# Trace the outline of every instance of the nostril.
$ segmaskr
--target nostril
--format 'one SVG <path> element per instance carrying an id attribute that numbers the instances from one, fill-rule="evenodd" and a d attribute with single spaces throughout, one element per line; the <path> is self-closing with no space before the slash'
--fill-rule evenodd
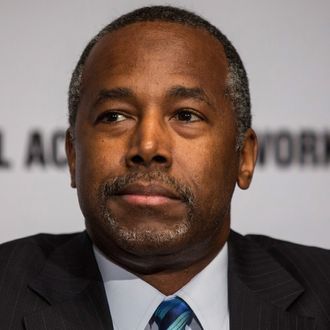
<path id="1" fill-rule="evenodd" d="M 144 160 L 140 155 L 136 155 L 132 157 L 131 160 L 133 163 L 138 164 L 144 164 Z"/>
<path id="2" fill-rule="evenodd" d="M 160 155 L 157 155 L 153 157 L 154 161 L 160 164 L 163 164 L 167 162 L 166 158 Z"/>

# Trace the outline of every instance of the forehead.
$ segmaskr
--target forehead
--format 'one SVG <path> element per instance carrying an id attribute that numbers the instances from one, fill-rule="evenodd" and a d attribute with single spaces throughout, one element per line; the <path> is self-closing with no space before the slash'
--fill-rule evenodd
<path id="1" fill-rule="evenodd" d="M 83 76 L 85 81 L 92 77 L 94 78 L 107 72 L 113 75 L 127 74 L 133 71 L 139 70 L 146 75 L 150 71 L 162 73 L 180 74 L 187 75 L 194 77 L 198 80 L 207 80 L 211 82 L 215 82 L 219 87 L 224 85 L 227 74 L 228 65 L 222 44 L 206 30 L 171 22 L 144 22 L 134 23 L 107 34 L 95 45 L 87 59 Z"/>

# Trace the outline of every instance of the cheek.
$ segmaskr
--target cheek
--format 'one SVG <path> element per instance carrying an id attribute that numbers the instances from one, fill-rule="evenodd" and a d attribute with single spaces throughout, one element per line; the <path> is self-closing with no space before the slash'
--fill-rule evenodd
<path id="1" fill-rule="evenodd" d="M 121 165 L 124 161 L 124 146 L 117 142 L 95 136 L 86 135 L 80 139 L 77 145 L 76 155 L 77 169 L 77 185 L 94 185 L 99 186 L 103 181 L 109 177 L 119 175 L 121 172 Z"/>
<path id="2" fill-rule="evenodd" d="M 96 134 L 93 135 L 85 133 L 84 135 L 77 137 L 76 158 L 76 183 L 79 203 L 83 214 L 86 219 L 92 219 L 98 214 L 100 205 L 99 198 L 100 188 L 108 178 L 123 174 L 121 163 L 123 158 L 123 146 L 117 143 L 112 143 L 112 140 L 106 139 L 98 138 Z"/>
<path id="3" fill-rule="evenodd" d="M 190 147 L 186 146 L 186 151 L 183 153 L 177 152 L 177 161 L 179 169 L 184 179 L 193 189 L 199 202 L 204 204 L 211 208 L 215 205 L 223 204 L 226 201 L 230 201 L 231 195 L 235 186 L 236 180 L 236 176 L 238 165 L 238 158 L 235 149 L 235 138 L 230 137 L 225 140 L 218 137 L 213 137 L 208 139 L 202 140 Z M 227 140 L 227 144 L 222 142 Z"/>

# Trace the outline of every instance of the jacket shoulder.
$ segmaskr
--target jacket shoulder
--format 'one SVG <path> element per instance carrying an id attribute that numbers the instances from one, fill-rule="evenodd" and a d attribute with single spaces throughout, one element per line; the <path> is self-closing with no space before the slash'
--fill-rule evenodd
<path id="1" fill-rule="evenodd" d="M 39 273 L 48 257 L 56 248 L 69 240 L 77 234 L 63 234 L 59 235 L 51 234 L 38 234 L 36 235 L 14 240 L 0 245 L 0 282 L 5 284 L 16 280 L 18 278 L 27 280 L 36 274 Z M 3 289 L 0 285 L 0 290 Z"/>
<path id="2" fill-rule="evenodd" d="M 33 246 L 45 247 L 45 248 L 54 246 L 55 247 L 62 243 L 64 243 L 80 233 L 76 232 L 78 233 L 56 234 L 42 233 L 12 240 L 0 244 L 0 252 L 7 250 L 5 249 L 10 249 L 17 246 L 23 246 L 27 245 L 32 247 Z"/>
<path id="3" fill-rule="evenodd" d="M 279 264 L 298 280 L 301 284 L 312 283 L 319 287 L 319 283 L 329 292 L 329 307 L 330 305 L 330 250 L 312 246 L 308 246 L 290 242 L 262 235 L 247 235 L 243 237 L 239 233 L 231 232 L 232 241 L 235 243 L 238 253 L 246 255 L 253 255 L 257 251 L 263 251 L 269 255 Z"/>
<path id="4" fill-rule="evenodd" d="M 330 277 L 330 250 L 318 247 L 299 244 L 261 235 L 247 235 L 246 237 L 257 244 L 258 246 L 267 251 L 270 255 L 291 272 L 297 275 L 315 278 L 318 276 L 325 279 Z M 330 283 L 327 279 L 329 290 L 330 288 Z"/>
<path id="5" fill-rule="evenodd" d="M 266 250 L 272 254 L 272 252 L 279 251 L 288 252 L 295 251 L 296 254 L 300 256 L 305 255 L 313 255 L 318 256 L 322 258 L 326 258 L 329 262 L 330 256 L 330 250 L 324 248 L 313 246 L 309 246 L 291 242 L 271 237 L 263 235 L 250 234 L 245 237 L 258 244 L 262 248 Z"/>
<path id="6" fill-rule="evenodd" d="M 43 269 L 48 261 L 51 254 L 59 247 L 63 245 L 78 234 L 65 234 L 61 235 L 41 234 L 32 236 L 23 238 L 1 244 L 0 249 L 0 319 L 1 329 L 22 329 L 22 316 L 32 313 L 40 308 L 48 306 L 48 302 L 38 296 L 30 289 L 29 285 L 33 279 L 37 277 Z"/>
<path id="7" fill-rule="evenodd" d="M 232 272 L 248 290 L 253 293 L 253 297 L 259 297 L 262 301 L 275 306 L 289 315 L 315 319 L 317 329 L 330 329 L 330 251 L 326 249 L 293 243 L 282 240 L 260 235 L 250 235 L 244 236 L 232 231 L 229 240 L 229 264 Z M 300 328 L 296 323 L 297 329 Z"/>
<path id="8" fill-rule="evenodd" d="M 330 325 L 330 254 L 330 250 L 312 246 L 308 246 L 289 242 L 265 236 L 257 235 L 248 235 L 247 238 L 253 241 L 265 250 L 302 285 L 305 291 L 300 302 L 306 306 L 310 306 L 313 301 L 316 307 L 317 314 L 327 315 L 327 321 Z M 305 307 L 307 311 L 309 307 Z"/>

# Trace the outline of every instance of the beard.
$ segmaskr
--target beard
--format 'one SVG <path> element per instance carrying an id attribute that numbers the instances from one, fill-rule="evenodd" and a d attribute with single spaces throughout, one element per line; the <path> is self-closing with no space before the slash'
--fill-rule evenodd
<path id="1" fill-rule="evenodd" d="M 98 201 L 100 217 L 107 235 L 115 244 L 128 252 L 142 256 L 151 256 L 156 254 L 163 255 L 170 254 L 176 246 L 181 244 L 198 233 L 195 224 L 195 216 L 198 209 L 195 197 L 191 189 L 177 179 L 159 170 L 145 172 L 134 172 L 121 176 L 115 177 L 103 183 L 99 188 Z M 181 218 L 175 221 L 164 224 L 160 228 L 151 223 L 140 223 L 138 217 L 134 222 L 135 224 L 129 226 L 123 221 L 115 216 L 108 202 L 112 197 L 117 195 L 129 185 L 137 182 L 145 184 L 160 184 L 165 187 L 174 192 L 184 204 L 186 211 Z M 149 217 L 166 219 L 171 217 L 171 210 L 161 209 L 155 208 L 151 206 L 145 206 L 142 211 L 145 216 Z"/>

